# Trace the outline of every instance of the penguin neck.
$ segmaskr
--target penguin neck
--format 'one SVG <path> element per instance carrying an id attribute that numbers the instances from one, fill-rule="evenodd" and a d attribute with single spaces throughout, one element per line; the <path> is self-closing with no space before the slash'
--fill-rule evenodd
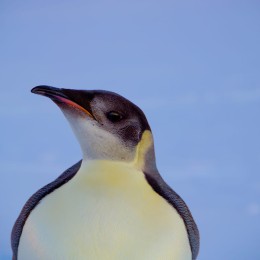
<path id="1" fill-rule="evenodd" d="M 90 158 L 83 156 L 83 159 L 81 167 L 82 169 L 86 169 L 90 164 L 91 167 L 100 168 L 99 170 L 103 171 L 106 169 L 103 167 L 108 167 L 125 168 L 129 168 L 148 173 L 158 172 L 156 165 L 153 136 L 150 130 L 147 130 L 143 132 L 140 142 L 137 145 L 134 152 L 134 156 L 128 156 L 134 159 L 127 161 L 129 160 L 124 160 L 120 161 L 107 158 L 108 159 L 96 159 Z"/>
<path id="2" fill-rule="evenodd" d="M 100 160 L 83 160 L 80 168 L 77 174 L 73 179 L 80 181 L 80 183 L 94 186 L 98 185 L 104 185 L 104 187 L 109 187 L 120 184 L 120 182 L 124 182 L 127 178 L 135 175 L 136 174 L 141 175 L 140 170 L 136 169 L 132 164 L 125 162 L 120 161 Z"/>

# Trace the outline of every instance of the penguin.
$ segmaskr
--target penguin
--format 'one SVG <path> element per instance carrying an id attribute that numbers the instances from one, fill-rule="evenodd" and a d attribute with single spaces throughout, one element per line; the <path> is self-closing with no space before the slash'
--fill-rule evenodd
<path id="1" fill-rule="evenodd" d="M 58 88 L 43 85 L 33 88 L 30 92 L 48 97 L 57 104 L 67 119 L 81 147 L 82 153 L 82 159 L 64 172 L 52 182 L 43 187 L 30 197 L 22 209 L 12 229 L 11 240 L 13 255 L 13 260 L 45 259 L 78 259 L 101 260 L 105 259 L 118 260 L 129 259 L 156 260 L 160 259 L 171 260 L 193 260 L 197 258 L 200 240 L 197 226 L 188 207 L 179 195 L 163 180 L 156 166 L 153 136 L 146 117 L 140 108 L 125 98 L 115 93 L 102 90 L 81 90 Z"/>

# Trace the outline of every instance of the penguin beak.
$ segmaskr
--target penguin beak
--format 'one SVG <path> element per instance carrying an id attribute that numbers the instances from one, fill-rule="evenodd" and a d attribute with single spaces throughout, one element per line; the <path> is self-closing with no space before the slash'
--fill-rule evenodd
<path id="1" fill-rule="evenodd" d="M 90 105 L 90 101 L 93 97 L 93 96 L 90 92 L 89 98 L 84 99 L 84 105 L 81 99 L 77 98 L 78 97 L 79 97 L 82 91 L 80 90 L 72 90 L 68 89 L 58 88 L 42 85 L 41 86 L 37 86 L 32 89 L 31 91 L 32 93 L 42 95 L 50 98 L 59 106 L 64 106 L 65 104 L 66 108 L 68 108 L 82 112 L 87 115 L 93 119 L 95 119 L 95 118 L 92 113 Z"/>

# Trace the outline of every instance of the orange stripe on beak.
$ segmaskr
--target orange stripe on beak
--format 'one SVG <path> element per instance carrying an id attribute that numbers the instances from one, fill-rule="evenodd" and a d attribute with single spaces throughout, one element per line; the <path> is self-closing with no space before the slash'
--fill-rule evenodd
<path id="1" fill-rule="evenodd" d="M 69 106 L 79 110 L 83 112 L 89 116 L 94 119 L 93 115 L 88 111 L 76 103 L 70 100 L 60 96 L 54 95 L 57 100 Z"/>

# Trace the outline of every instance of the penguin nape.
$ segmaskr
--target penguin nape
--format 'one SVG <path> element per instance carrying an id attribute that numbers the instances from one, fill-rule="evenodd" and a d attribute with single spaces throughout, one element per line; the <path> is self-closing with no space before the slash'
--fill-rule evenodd
<path id="1" fill-rule="evenodd" d="M 76 136 L 81 147 L 83 159 L 64 172 L 56 179 L 39 190 L 27 201 L 13 227 L 11 238 L 13 254 L 13 260 L 44 259 L 44 260 L 55 259 L 123 260 L 127 259 L 154 260 L 163 259 L 168 260 L 187 260 L 196 259 L 199 249 L 199 231 L 187 206 L 180 196 L 167 185 L 158 172 L 156 165 L 152 132 L 145 116 L 141 109 L 123 97 L 115 93 L 101 90 L 78 90 L 58 88 L 46 86 L 39 86 L 32 89 L 32 93 L 43 95 L 52 99 L 60 108 L 69 122 Z"/>

